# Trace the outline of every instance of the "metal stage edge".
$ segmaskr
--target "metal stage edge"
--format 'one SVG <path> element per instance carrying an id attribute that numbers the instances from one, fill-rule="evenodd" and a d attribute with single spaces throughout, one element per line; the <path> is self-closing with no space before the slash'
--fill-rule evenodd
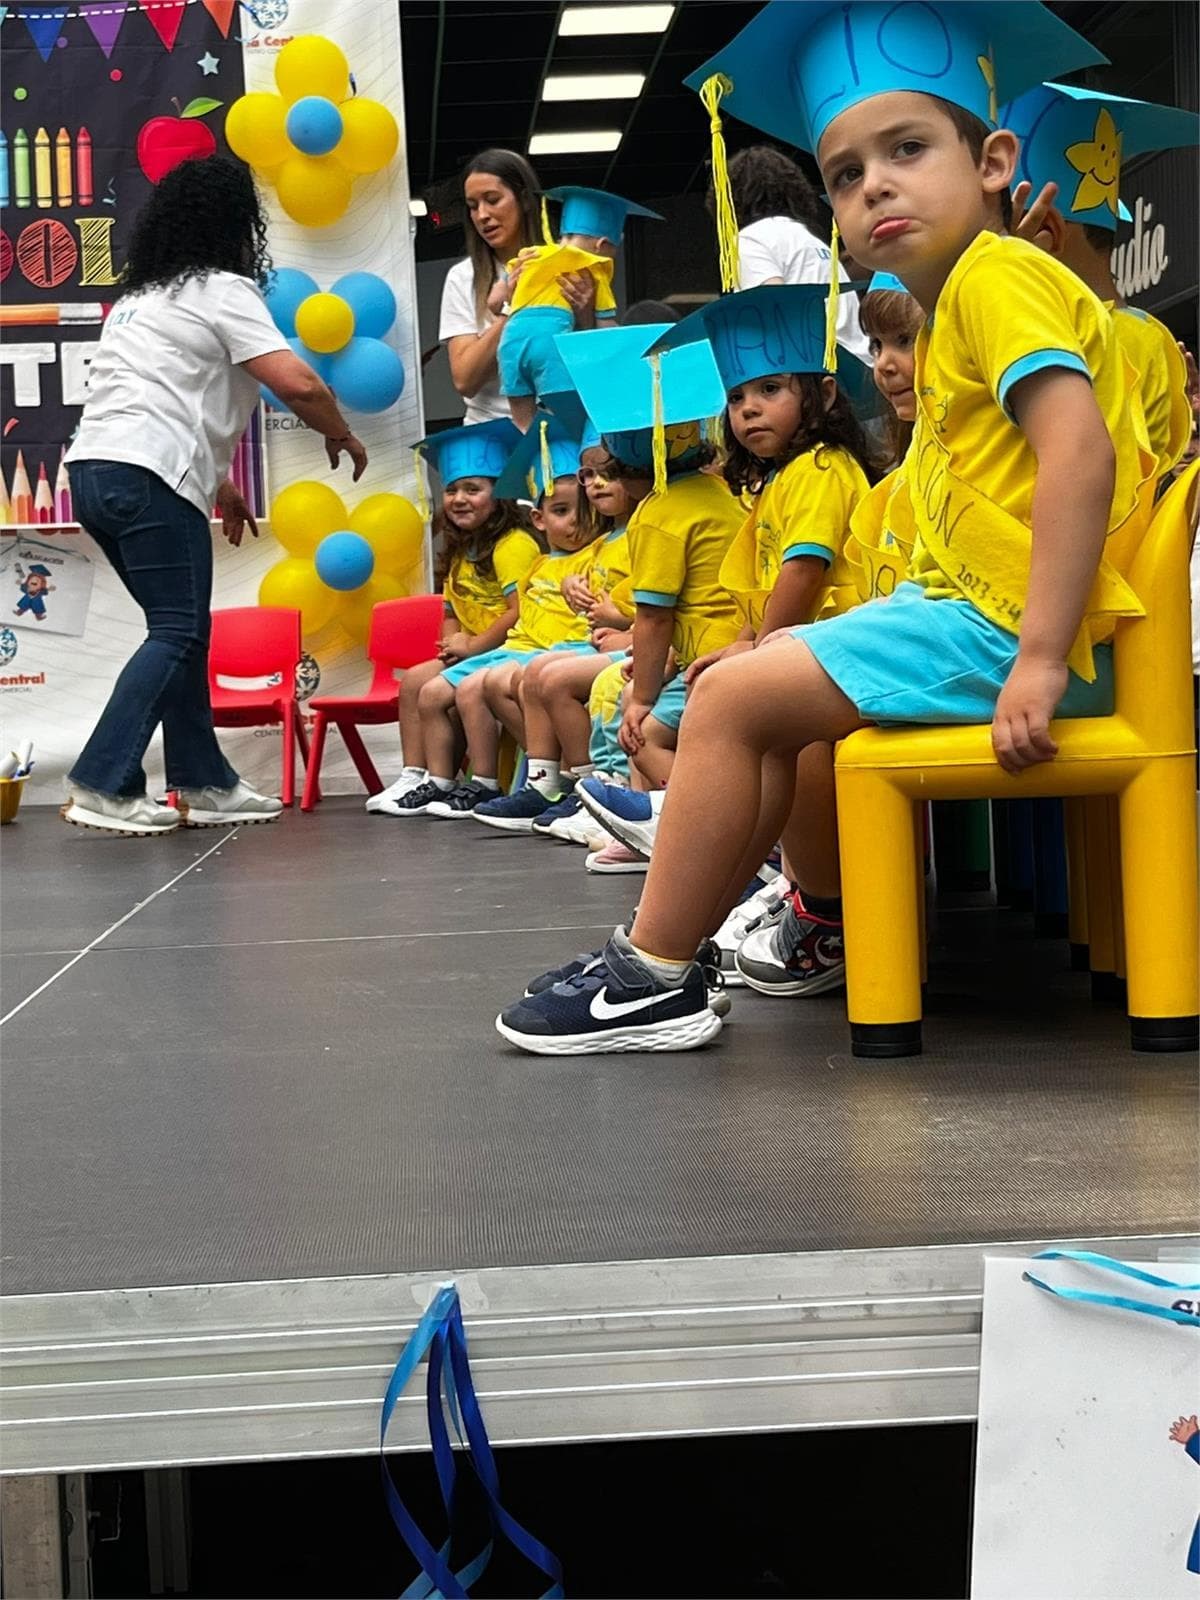
<path id="1" fill-rule="evenodd" d="M 976 1416 L 984 1256 L 1031 1254 L 1053 1242 L 1141 1260 L 1193 1258 L 1200 1239 L 1180 1234 L 482 1269 L 456 1273 L 478 1390 L 494 1443 L 522 1444 L 967 1421 Z M 357 1455 L 376 1451 L 381 1401 L 398 1352 L 444 1276 L 423 1273 L 18 1296 L 0 1302 L 0 1473 L 44 1474 Z M 427 1448 L 423 1395 L 416 1387 L 397 1406 L 387 1443 L 397 1451 Z"/>

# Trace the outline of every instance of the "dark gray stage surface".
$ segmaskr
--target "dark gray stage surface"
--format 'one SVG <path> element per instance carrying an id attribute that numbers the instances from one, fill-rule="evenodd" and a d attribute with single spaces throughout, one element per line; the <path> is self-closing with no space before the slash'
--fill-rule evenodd
<path id="1" fill-rule="evenodd" d="M 713 1048 L 691 1055 L 570 1060 L 520 1056 L 493 1033 L 493 1015 L 535 973 L 595 944 L 633 902 L 641 880 L 586 876 L 581 850 L 462 824 L 368 818 L 357 801 L 334 800 L 273 826 L 130 842 L 65 828 L 52 810 L 28 810 L 3 835 L 3 959 L 3 1028 L 2 1289 L 11 1294 L 506 1266 L 1190 1231 L 1196 1229 L 1194 1060 L 1129 1054 L 1124 1017 L 1088 1001 L 1086 980 L 1066 971 L 1066 946 L 1033 942 L 1024 923 L 977 912 L 944 913 L 935 929 L 924 1057 L 889 1063 L 850 1058 L 841 996 L 773 1001 L 736 990 L 732 1022 Z"/>

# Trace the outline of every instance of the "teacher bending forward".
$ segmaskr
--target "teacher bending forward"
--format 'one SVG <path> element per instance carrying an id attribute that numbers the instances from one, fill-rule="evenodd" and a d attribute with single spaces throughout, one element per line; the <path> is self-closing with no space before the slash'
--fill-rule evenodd
<path id="1" fill-rule="evenodd" d="M 238 546 L 245 526 L 258 530 L 242 496 L 226 475 L 263 383 L 324 439 L 331 466 L 347 451 L 358 479 L 368 460 L 320 377 L 291 351 L 270 317 L 261 291 L 268 269 L 265 219 L 248 169 L 222 156 L 179 165 L 163 179 L 136 221 L 120 292 L 90 367 L 88 393 L 78 434 L 66 458 L 76 513 L 146 617 L 147 637 L 122 671 L 99 721 L 71 773 L 64 819 L 78 825 L 134 835 L 168 832 L 183 823 L 202 826 L 275 820 L 283 806 L 243 784 L 223 756 L 215 737 L 207 678 L 213 555 L 209 519 L 215 504 L 228 539 Z M 162 723 L 167 785 L 180 795 L 179 810 L 148 797 L 142 760 L 155 728 Z"/>

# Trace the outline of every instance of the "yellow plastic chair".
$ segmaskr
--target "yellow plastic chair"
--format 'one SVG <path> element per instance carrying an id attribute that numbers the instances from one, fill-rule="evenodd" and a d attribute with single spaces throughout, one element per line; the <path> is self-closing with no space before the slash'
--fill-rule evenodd
<path id="1" fill-rule="evenodd" d="M 1132 564 L 1130 582 L 1146 606 L 1146 617 L 1118 623 L 1114 644 L 1115 712 L 1109 717 L 1058 720 L 1052 727 L 1059 755 L 1012 777 L 995 763 L 988 726 L 858 731 L 840 743 L 836 760 L 848 1005 L 854 1055 L 866 1057 L 910 1055 L 921 1051 L 921 942 L 912 815 L 915 803 L 938 799 L 1114 796 L 1120 840 L 1111 896 L 1088 896 L 1088 940 L 1103 939 L 1112 970 L 1126 969 L 1132 1048 L 1149 1052 L 1196 1049 L 1200 998 L 1196 808 L 1190 662 L 1189 550 L 1195 519 L 1200 463 L 1194 463 L 1161 500 Z M 1088 805 L 1088 821 L 1097 825 L 1108 807 Z"/>

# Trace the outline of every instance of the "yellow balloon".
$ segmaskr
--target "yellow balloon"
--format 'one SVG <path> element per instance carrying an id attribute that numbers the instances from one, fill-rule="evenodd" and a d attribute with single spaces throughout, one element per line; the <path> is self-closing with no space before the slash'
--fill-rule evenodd
<path id="1" fill-rule="evenodd" d="M 225 125 L 225 139 L 235 155 L 258 169 L 270 169 L 282 162 L 294 150 L 286 135 L 286 107 L 278 95 L 267 93 L 248 93 L 239 98 L 230 106 Z"/>
<path id="2" fill-rule="evenodd" d="M 372 173 L 387 165 L 395 154 L 399 139 L 399 127 L 391 111 L 379 102 L 355 97 L 340 106 L 343 125 L 342 136 L 333 154 L 352 172 L 358 174 Z"/>
<path id="3" fill-rule="evenodd" d="M 423 554 L 425 533 L 423 520 L 411 502 L 399 494 L 385 492 L 369 496 L 352 512 L 347 527 L 367 539 L 376 555 L 377 568 L 398 575 L 406 574 Z"/>
<path id="4" fill-rule="evenodd" d="M 280 93 L 289 104 L 305 96 L 322 96 L 338 104 L 346 97 L 349 87 L 349 67 L 346 57 L 338 46 L 329 40 L 317 35 L 305 35 L 292 39 L 280 52 L 275 63 L 275 81 Z"/>
<path id="5" fill-rule="evenodd" d="M 347 302 L 339 295 L 324 292 L 311 295 L 300 304 L 296 314 L 296 330 L 299 337 L 310 349 L 322 353 L 330 353 L 342 349 L 353 335 L 355 323 L 353 311 Z"/>
<path id="6" fill-rule="evenodd" d="M 404 597 L 408 592 L 405 583 L 393 574 L 377 571 L 363 588 L 346 596 L 346 602 L 339 614 L 339 620 L 353 638 L 365 641 L 369 633 L 373 608 L 378 603 Z"/>
<path id="7" fill-rule="evenodd" d="M 277 563 L 263 576 L 259 591 L 259 604 L 300 610 L 303 634 L 308 635 L 317 632 L 331 620 L 337 607 L 338 595 L 322 583 L 311 560 L 295 557 L 289 557 Z"/>
<path id="8" fill-rule="evenodd" d="M 352 180 L 346 169 L 332 157 L 313 157 L 294 153 L 280 166 L 276 179 L 276 192 L 284 211 L 294 220 L 304 226 L 323 227 L 331 225 L 343 215 L 350 201 Z"/>
<path id="9" fill-rule="evenodd" d="M 329 533 L 343 529 L 347 526 L 347 513 L 340 496 L 329 486 L 313 481 L 301 481 L 286 488 L 276 496 L 271 506 L 270 519 L 272 530 L 277 539 L 291 555 L 310 557 L 318 544 Z"/>

